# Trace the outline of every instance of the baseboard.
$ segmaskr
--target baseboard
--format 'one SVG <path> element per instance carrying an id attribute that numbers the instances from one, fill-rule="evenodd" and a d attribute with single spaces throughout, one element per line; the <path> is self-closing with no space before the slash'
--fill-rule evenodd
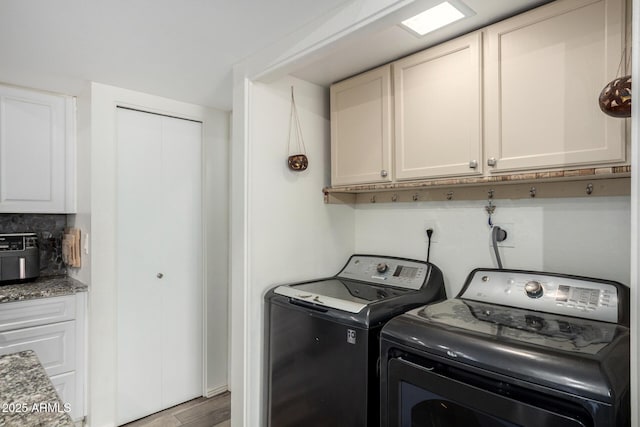
<path id="1" fill-rule="evenodd" d="M 208 389 L 205 397 L 209 398 L 225 392 L 228 391 L 228 385 L 224 384 L 226 385 L 222 385 Z"/>

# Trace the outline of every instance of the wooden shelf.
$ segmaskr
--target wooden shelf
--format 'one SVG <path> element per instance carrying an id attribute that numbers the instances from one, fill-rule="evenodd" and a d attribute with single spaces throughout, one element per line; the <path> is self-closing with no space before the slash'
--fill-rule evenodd
<path id="1" fill-rule="evenodd" d="M 474 178 L 456 178 L 392 183 L 331 187 L 323 188 L 325 203 L 334 204 L 390 203 L 407 202 L 461 200 L 486 200 L 490 195 L 495 199 L 552 198 L 611 196 L 624 196 L 630 194 L 630 186 L 631 166 L 620 166 L 618 167 L 595 168 L 542 172 L 534 172 Z"/>

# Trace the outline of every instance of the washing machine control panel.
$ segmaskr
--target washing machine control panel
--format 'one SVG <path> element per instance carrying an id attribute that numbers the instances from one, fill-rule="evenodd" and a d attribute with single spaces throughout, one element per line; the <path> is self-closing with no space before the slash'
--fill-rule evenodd
<path id="1" fill-rule="evenodd" d="M 571 276 L 551 275 L 533 272 L 506 270 L 501 271 L 480 269 L 473 271 L 467 280 L 467 284 L 459 296 L 461 298 L 513 307 L 616 323 L 618 319 L 618 295 L 617 288 L 613 284 Z"/>
<path id="2" fill-rule="evenodd" d="M 420 289 L 424 286 L 429 268 L 428 264 L 424 262 L 386 257 L 363 255 L 355 255 L 350 258 L 348 263 L 338 275 L 338 277 L 382 284 L 397 287 L 416 290 Z"/>

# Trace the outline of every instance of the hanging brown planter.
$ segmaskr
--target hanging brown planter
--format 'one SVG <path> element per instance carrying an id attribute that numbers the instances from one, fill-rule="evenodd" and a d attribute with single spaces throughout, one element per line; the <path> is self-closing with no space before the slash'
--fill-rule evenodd
<path id="1" fill-rule="evenodd" d="M 289 132 L 288 149 L 289 156 L 288 157 L 288 165 L 289 169 L 299 172 L 306 170 L 308 167 L 309 162 L 307 157 L 299 119 L 294 97 L 293 85 L 291 88 L 291 107 Z M 295 139 L 295 150 L 292 154 L 292 139 Z"/>
<path id="2" fill-rule="evenodd" d="M 308 157 L 304 154 L 296 154 L 288 156 L 288 165 L 291 170 L 298 171 L 302 171 L 307 169 L 308 165 Z"/>
<path id="3" fill-rule="evenodd" d="M 601 110 L 607 115 L 618 118 L 627 118 L 631 116 L 631 75 L 626 75 L 628 76 L 619 77 L 608 83 L 601 92 L 599 98 L 599 105 Z"/>

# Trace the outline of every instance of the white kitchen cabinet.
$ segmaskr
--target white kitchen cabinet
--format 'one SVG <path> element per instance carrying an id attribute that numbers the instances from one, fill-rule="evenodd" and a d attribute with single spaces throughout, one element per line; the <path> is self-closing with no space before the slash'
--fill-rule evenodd
<path id="1" fill-rule="evenodd" d="M 80 420 L 85 416 L 84 375 L 85 357 L 84 344 L 86 293 L 78 293 L 73 295 L 12 302 L 0 304 L 0 355 L 14 353 L 26 350 L 34 351 L 57 390 L 64 391 L 60 395 L 62 402 L 70 406 L 72 420 Z"/>
<path id="2" fill-rule="evenodd" d="M 608 163 L 616 163 L 625 161 L 625 121 L 602 114 L 598 105 L 598 96 L 605 84 L 616 77 L 622 54 L 624 27 L 624 0 L 564 0 L 553 3 L 493 25 L 486 29 L 486 157 L 490 172 L 513 171 L 531 169 L 561 168 Z"/>
<path id="3" fill-rule="evenodd" d="M 201 171 L 202 123 L 126 109 L 118 108 L 117 115 L 117 336 L 117 423 L 122 424 L 203 395 L 203 310 L 202 176 Z"/>
<path id="4" fill-rule="evenodd" d="M 65 213 L 75 213 L 75 100 L 71 97 L 0 85 L 0 212 Z"/>
<path id="5" fill-rule="evenodd" d="M 335 84 L 330 87 L 331 108 L 331 185 L 344 185 L 392 181 L 391 171 L 392 111 L 391 78 L 390 65 L 384 66 Z"/>
<path id="6" fill-rule="evenodd" d="M 395 176 L 397 180 L 429 178 L 447 176 L 482 175 L 482 55 L 482 33 L 476 32 L 410 56 L 393 63 L 395 115 Z"/>

